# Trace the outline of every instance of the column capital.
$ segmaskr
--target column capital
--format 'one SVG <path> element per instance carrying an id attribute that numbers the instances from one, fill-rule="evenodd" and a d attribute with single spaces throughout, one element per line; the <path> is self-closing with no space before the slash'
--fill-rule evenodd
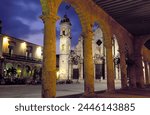
<path id="1" fill-rule="evenodd" d="M 93 32 L 89 30 L 87 30 L 82 33 L 84 34 L 82 34 L 84 39 L 82 40 L 87 39 L 91 39 L 92 41 L 93 36 Z"/>
<path id="2" fill-rule="evenodd" d="M 40 17 L 45 24 L 46 21 L 50 21 L 50 20 L 54 22 L 55 23 L 58 19 L 59 21 L 60 17 L 54 14 L 42 14 Z"/>

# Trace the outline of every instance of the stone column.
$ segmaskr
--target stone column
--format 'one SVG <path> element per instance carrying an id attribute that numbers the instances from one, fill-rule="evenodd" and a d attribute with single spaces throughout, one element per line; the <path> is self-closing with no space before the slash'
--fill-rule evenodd
<path id="1" fill-rule="evenodd" d="M 83 38 L 81 36 L 81 43 L 80 48 L 81 46 L 81 50 L 80 54 L 81 52 L 80 56 L 81 54 L 80 61 L 80 80 L 83 80 L 84 79 L 83 72 L 84 68 L 83 70 L 84 66 L 83 68 L 84 64 L 83 65 L 84 61 L 83 63 L 84 60 L 83 57 L 84 59 L 83 54 Z"/>
<path id="2" fill-rule="evenodd" d="M 128 65 L 127 68 L 127 74 L 129 77 L 129 81 L 128 81 L 130 89 L 131 88 L 136 88 L 136 77 L 135 72 L 136 72 L 134 63 L 133 65 Z"/>
<path id="3" fill-rule="evenodd" d="M 114 75 L 115 75 L 114 72 L 114 65 L 112 53 L 112 44 L 108 42 L 105 42 L 106 50 L 106 59 L 107 69 L 106 67 L 107 71 L 107 91 L 109 92 L 113 92 L 115 90 Z"/>
<path id="4" fill-rule="evenodd" d="M 145 66 L 145 75 L 146 85 L 149 85 L 150 83 L 150 77 L 148 71 L 149 71 L 148 68 L 148 64 L 145 60 L 144 64 Z"/>
<path id="5" fill-rule="evenodd" d="M 90 95 L 94 94 L 94 69 L 93 62 L 92 47 L 92 40 L 93 36 L 92 29 L 89 29 L 85 31 L 84 34 L 83 52 L 84 58 L 84 78 L 85 76 L 84 81 L 85 81 L 84 84 L 84 91 L 85 95 Z"/>
<path id="6" fill-rule="evenodd" d="M 81 59 L 80 62 L 80 75 L 79 80 L 83 80 L 83 59 Z"/>
<path id="7" fill-rule="evenodd" d="M 135 55 L 135 64 L 136 64 L 135 68 L 136 72 L 135 70 L 136 78 L 136 84 L 138 88 L 144 88 L 144 79 L 143 68 L 142 59 L 142 55 Z"/>
<path id="8" fill-rule="evenodd" d="M 72 75 L 71 71 L 72 73 L 72 62 L 71 64 L 70 59 L 69 61 L 68 68 L 69 66 L 68 70 L 69 74 L 68 72 L 69 76 L 69 79 L 72 79 L 71 73 Z"/>
<path id="9" fill-rule="evenodd" d="M 24 73 L 25 65 L 23 64 L 21 64 L 21 76 L 19 77 L 24 78 Z"/>
<path id="10" fill-rule="evenodd" d="M 43 57 L 43 63 L 42 80 L 42 97 L 47 98 L 51 98 L 56 96 L 56 22 L 58 18 L 58 16 L 54 15 L 50 14 L 52 15 L 45 15 L 41 16 L 42 19 L 44 23 L 44 40 Z"/>

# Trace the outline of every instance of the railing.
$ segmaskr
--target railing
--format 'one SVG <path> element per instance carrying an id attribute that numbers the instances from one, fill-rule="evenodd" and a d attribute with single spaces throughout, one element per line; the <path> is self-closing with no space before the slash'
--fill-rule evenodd
<path id="1" fill-rule="evenodd" d="M 11 55 L 7 53 L 3 53 L 4 60 L 5 59 L 13 60 L 20 61 L 29 62 L 33 63 L 37 63 L 41 64 L 42 62 L 42 60 L 40 59 L 35 58 L 31 57 L 28 57 L 20 55 L 14 55 L 16 54 Z"/>

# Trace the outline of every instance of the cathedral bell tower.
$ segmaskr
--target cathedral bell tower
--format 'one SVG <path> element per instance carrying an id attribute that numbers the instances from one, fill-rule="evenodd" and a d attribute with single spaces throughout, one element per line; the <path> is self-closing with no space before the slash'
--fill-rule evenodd
<path id="1" fill-rule="evenodd" d="M 68 15 L 63 15 L 65 16 L 61 19 L 60 26 L 60 50 L 59 65 L 59 79 L 62 80 L 67 80 L 69 76 L 69 61 L 68 63 L 70 51 L 71 45 L 71 26 L 72 26 L 70 21 L 68 17 L 66 16 Z"/>

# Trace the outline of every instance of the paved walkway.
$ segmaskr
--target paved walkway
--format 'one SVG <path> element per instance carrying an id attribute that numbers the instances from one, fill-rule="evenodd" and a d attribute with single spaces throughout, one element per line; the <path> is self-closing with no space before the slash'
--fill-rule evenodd
<path id="1" fill-rule="evenodd" d="M 39 85 L 0 85 L 0 97 L 3 98 L 40 98 L 41 96 L 41 86 Z M 82 82 L 78 83 L 70 84 L 61 84 L 57 85 L 57 97 L 62 96 L 70 95 L 79 94 L 84 92 L 84 83 Z M 107 88 L 106 81 L 100 81 L 102 82 L 96 81 L 95 84 L 95 91 L 99 91 L 106 90 Z M 118 80 L 116 83 L 116 88 L 119 89 L 120 87 L 120 83 Z"/>
<path id="2" fill-rule="evenodd" d="M 133 89 L 119 90 L 121 86 L 120 85 L 120 81 L 117 81 L 115 84 L 117 90 L 116 91 L 112 93 L 108 93 L 103 90 L 106 90 L 107 88 L 106 81 L 99 82 L 97 80 L 95 83 L 95 88 L 96 94 L 93 96 L 90 97 L 99 98 L 150 98 L 150 86 L 146 88 L 142 89 Z M 40 98 L 41 96 L 41 86 L 39 85 L 0 85 L 0 98 Z M 84 88 L 84 83 L 82 82 L 78 83 L 70 84 L 61 84 L 57 85 L 57 97 L 64 97 L 81 98 L 86 96 L 83 96 Z"/>

